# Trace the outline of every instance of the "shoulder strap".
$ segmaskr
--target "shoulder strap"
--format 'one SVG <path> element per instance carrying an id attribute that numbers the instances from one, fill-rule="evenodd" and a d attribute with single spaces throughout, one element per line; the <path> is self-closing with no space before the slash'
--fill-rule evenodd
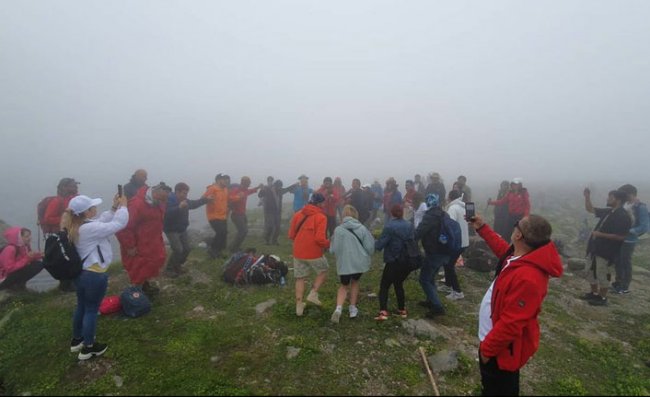
<path id="1" fill-rule="evenodd" d="M 296 230 L 296 236 L 297 236 L 301 228 L 305 222 L 311 215 L 306 215 L 308 216 L 305 216 L 298 226 Z"/>
<path id="2" fill-rule="evenodd" d="M 344 229 L 348 231 L 353 235 L 354 235 L 364 251 L 367 253 L 368 253 L 364 246 L 362 241 L 360 237 L 350 229 L 343 227 Z"/>

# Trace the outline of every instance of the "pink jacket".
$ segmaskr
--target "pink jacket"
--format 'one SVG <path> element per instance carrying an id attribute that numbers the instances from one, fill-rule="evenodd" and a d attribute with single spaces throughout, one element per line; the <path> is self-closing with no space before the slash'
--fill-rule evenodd
<path id="1" fill-rule="evenodd" d="M 22 268 L 34 260 L 40 259 L 38 256 L 34 258 L 29 257 L 30 247 L 24 245 L 20 235 L 21 231 L 21 227 L 11 227 L 4 232 L 4 236 L 8 243 L 2 250 L 0 253 L 0 282 L 12 273 Z"/>

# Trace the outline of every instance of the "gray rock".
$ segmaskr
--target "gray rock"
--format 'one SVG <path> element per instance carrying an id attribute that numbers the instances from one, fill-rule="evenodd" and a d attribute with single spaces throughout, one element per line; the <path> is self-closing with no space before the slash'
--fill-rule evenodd
<path id="1" fill-rule="evenodd" d="M 388 347 L 397 347 L 401 346 L 399 342 L 396 340 L 391 338 L 384 340 L 384 344 Z"/>
<path id="2" fill-rule="evenodd" d="M 568 261 L 567 265 L 570 271 L 578 271 L 583 270 L 586 268 L 587 262 L 585 259 L 579 258 L 570 258 Z"/>
<path id="3" fill-rule="evenodd" d="M 488 272 L 495 269 L 497 262 L 497 258 L 493 255 L 486 242 L 480 236 L 471 236 L 469 245 L 463 254 L 465 265 L 469 268 L 481 272 Z"/>
<path id="4" fill-rule="evenodd" d="M 263 314 L 277 303 L 276 299 L 270 299 L 270 300 L 257 304 L 255 309 L 258 316 Z"/>
<path id="5" fill-rule="evenodd" d="M 364 368 L 363 367 L 362 372 L 366 378 L 371 378 L 370 372 L 369 372 L 368 368 Z"/>
<path id="6" fill-rule="evenodd" d="M 452 351 L 443 350 L 432 356 L 428 358 L 432 371 L 437 372 L 441 372 L 452 371 L 458 368 L 458 352 Z"/>
<path id="7" fill-rule="evenodd" d="M 122 387 L 124 383 L 122 377 L 116 375 L 116 376 L 113 377 L 113 379 L 115 383 L 116 387 L 120 388 Z"/>
<path id="8" fill-rule="evenodd" d="M 204 312 L 205 310 L 206 309 L 202 306 L 200 305 L 196 307 L 193 310 L 193 312 L 200 313 L 200 312 Z"/>
<path id="9" fill-rule="evenodd" d="M 449 339 L 449 336 L 445 333 L 439 330 L 432 324 L 428 321 L 423 319 L 414 320 L 416 319 L 409 319 L 409 320 L 402 322 L 402 327 L 410 334 L 414 336 L 423 336 L 427 337 L 431 339 L 441 338 L 445 339 Z"/>
<path id="10" fill-rule="evenodd" d="M 210 360 L 212 363 L 216 363 L 220 361 L 220 357 L 218 356 L 212 356 L 210 359 Z"/>
<path id="11" fill-rule="evenodd" d="M 301 350 L 301 348 L 298 348 L 289 346 L 288 348 L 287 346 L 287 351 L 286 358 L 290 360 L 296 358 L 299 354 Z"/>

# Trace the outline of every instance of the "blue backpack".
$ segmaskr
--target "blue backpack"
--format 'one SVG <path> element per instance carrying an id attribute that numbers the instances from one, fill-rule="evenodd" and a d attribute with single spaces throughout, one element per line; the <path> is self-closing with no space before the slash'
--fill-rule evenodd
<path id="1" fill-rule="evenodd" d="M 459 223 L 453 219 L 445 212 L 442 218 L 441 223 L 440 235 L 438 241 L 442 245 L 446 247 L 447 253 L 452 254 L 456 253 L 461 250 L 462 242 L 462 232 Z"/>
<path id="2" fill-rule="evenodd" d="M 120 302 L 122 306 L 122 311 L 126 316 L 134 318 L 139 317 L 147 313 L 151 310 L 151 304 L 148 298 L 140 288 L 136 287 L 128 287 L 120 294 Z"/>

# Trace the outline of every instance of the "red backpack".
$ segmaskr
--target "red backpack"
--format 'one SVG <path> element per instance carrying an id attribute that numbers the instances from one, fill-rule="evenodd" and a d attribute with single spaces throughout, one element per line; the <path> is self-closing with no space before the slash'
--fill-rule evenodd
<path id="1" fill-rule="evenodd" d="M 52 200 L 60 199 L 59 196 L 49 196 L 42 199 L 37 205 L 37 218 L 38 224 L 41 228 L 44 233 L 49 233 L 56 232 L 60 229 L 57 224 L 55 229 L 52 225 L 47 225 L 43 223 L 44 221 L 45 215 L 47 208 Z M 63 200 L 59 200 L 59 206 L 63 207 Z M 61 208 L 62 213 L 65 209 L 65 208 Z"/>

